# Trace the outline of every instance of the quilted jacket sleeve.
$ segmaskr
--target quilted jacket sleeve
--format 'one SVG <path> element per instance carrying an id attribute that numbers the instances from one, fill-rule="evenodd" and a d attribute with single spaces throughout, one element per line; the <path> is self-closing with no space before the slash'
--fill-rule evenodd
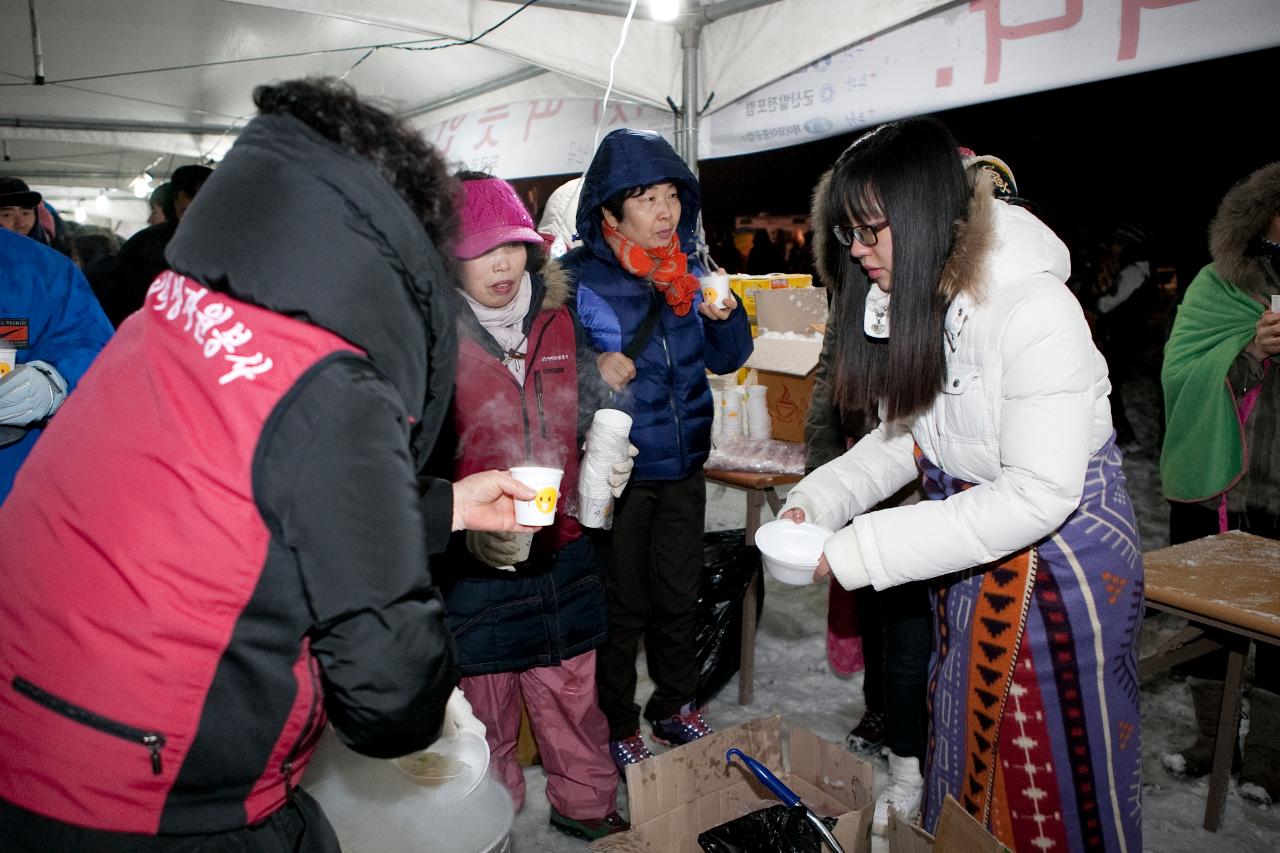
<path id="1" fill-rule="evenodd" d="M 428 745 L 437 737 L 450 691 L 457 682 L 454 647 L 446 626 L 443 605 L 427 567 L 427 528 L 449 525 L 450 519 L 424 519 L 422 513 L 436 504 L 422 501 L 409 446 L 408 416 L 395 390 L 366 360 L 345 356 L 325 364 L 301 386 L 273 426 L 255 471 L 260 502 L 274 518 L 278 534 L 293 553 L 312 618 L 311 647 L 322 671 L 327 713 L 343 741 L 358 752 L 377 757 L 402 755 Z"/>
<path id="2" fill-rule="evenodd" d="M 1094 402 L 1092 359 L 1094 352 L 1085 322 L 1068 291 L 1055 289 L 1026 300 L 1010 313 L 999 341 L 999 465 L 998 476 L 947 498 L 868 514 L 828 541 L 827 553 L 841 559 L 841 550 L 856 549 L 856 557 L 844 560 L 851 570 L 859 560 L 872 584 L 878 588 L 938 576 L 993 561 L 1040 540 L 1058 528 L 1079 505 L 1090 455 Z"/>
<path id="3" fill-rule="evenodd" d="M 930 578 L 990 562 L 1033 543 L 1055 530 L 1080 505 L 1093 430 L 1093 350 L 1087 326 L 1067 290 L 1048 289 L 1023 301 L 1008 314 L 998 341 L 999 381 L 983 383 L 999 395 L 999 475 L 948 498 L 858 515 L 914 476 L 912 435 L 903 425 L 883 424 L 840 458 L 814 472 L 794 489 L 787 505 L 804 508 L 809 519 L 836 530 L 824 549 L 838 582 L 850 589 L 870 584 L 879 588 Z"/>

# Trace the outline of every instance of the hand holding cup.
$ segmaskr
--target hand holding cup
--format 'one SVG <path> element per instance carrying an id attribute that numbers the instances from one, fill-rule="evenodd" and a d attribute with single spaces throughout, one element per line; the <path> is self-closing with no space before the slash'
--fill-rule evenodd
<path id="1" fill-rule="evenodd" d="M 614 463 L 607 480 L 614 498 L 619 498 L 624 490 L 634 468 L 634 459 L 638 454 L 638 448 L 628 442 L 628 451 L 627 458 L 622 461 Z"/>
<path id="2" fill-rule="evenodd" d="M 530 500 L 535 497 L 536 491 L 520 482 L 507 472 L 492 470 L 470 475 L 452 484 L 453 498 L 453 511 L 452 530 L 472 530 L 533 532 L 534 528 L 520 524 L 515 516 L 516 500 Z"/>

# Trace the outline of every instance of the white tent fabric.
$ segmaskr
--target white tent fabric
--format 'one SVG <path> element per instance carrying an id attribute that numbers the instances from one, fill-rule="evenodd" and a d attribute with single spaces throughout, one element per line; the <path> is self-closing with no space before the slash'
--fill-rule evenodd
<path id="1" fill-rule="evenodd" d="M 709 112 L 826 54 L 924 14 L 954 0 L 785 0 L 717 18 L 740 3 L 685 0 L 685 6 L 715 19 L 702 26 L 699 75 L 703 82 L 700 97 L 716 92 Z M 609 78 L 609 63 L 619 40 L 621 17 L 531 5 L 483 40 L 484 50 L 546 69 L 558 76 L 592 84 L 602 92 Z M 517 10 L 515 3 L 492 0 L 456 0 L 446 3 L 408 3 L 403 0 L 236 0 L 245 3 L 333 16 L 461 39 L 471 38 Z M 665 110 L 668 96 L 680 103 L 682 68 L 681 37 L 675 26 L 642 18 L 647 3 L 642 1 L 629 28 L 626 48 L 615 65 L 614 89 L 622 98 Z M 433 122 L 475 107 L 464 102 L 424 117 Z M 610 5 L 624 13 L 628 0 L 612 0 Z M 544 97 L 560 97 L 558 92 L 546 91 Z"/>
<path id="2" fill-rule="evenodd" d="M 42 183 L 112 186 L 137 174 L 160 156 L 191 160 L 219 156 L 233 140 L 234 129 L 252 113 L 251 91 L 259 82 L 313 74 L 344 75 L 361 93 L 380 98 L 422 126 L 493 103 L 495 98 L 599 98 L 607 84 L 609 59 L 618 44 L 621 17 L 484 0 L 421 3 L 404 0 L 101 0 L 35 0 L 46 85 L 31 85 L 35 73 L 27 3 L 0 4 L 0 132 L 8 171 L 22 171 Z M 941 4 L 947 0 L 873 0 L 857 3 L 856 25 L 818 26 L 854 4 L 830 0 L 784 0 L 708 24 L 702 33 L 705 91 L 717 91 L 714 108 L 815 58 Z M 615 89 L 618 99 L 666 109 L 666 97 L 680 101 L 681 61 L 680 36 L 672 26 L 638 18 L 630 26 L 626 48 L 617 63 Z M 473 37 L 515 12 L 519 12 L 477 44 L 422 50 Z M 455 99 L 515 79 L 495 93 Z M 448 104 L 423 114 L 423 105 Z"/>
<path id="3" fill-rule="evenodd" d="M 594 132 L 626 124 L 671 133 L 676 123 L 666 99 L 684 107 L 682 33 L 697 32 L 698 108 L 713 94 L 699 137 L 698 157 L 732 156 L 848 132 L 888 119 L 1280 44 L 1280 5 L 1273 0 L 1098 1 L 1052 0 L 683 0 L 687 16 L 675 25 L 651 21 L 642 0 L 616 64 L 611 107 L 600 107 L 629 0 L 282 0 L 35 0 L 42 65 L 36 66 L 27 3 L 10 0 L 0 12 L 0 173 L 21 175 L 62 207 L 88 202 L 105 187 L 116 219 L 142 220 L 146 206 L 132 201 L 128 182 L 147 168 L 160 179 L 181 163 L 220 158 L 252 111 L 251 92 L 257 83 L 314 74 L 343 77 L 361 93 L 406 116 L 454 161 L 512 178 L 579 171 L 590 161 Z"/>
<path id="4" fill-rule="evenodd" d="M 146 215 L 127 189 L 129 181 L 148 168 L 159 179 L 183 163 L 219 159 L 253 111 L 251 92 L 261 82 L 317 74 L 343 77 L 365 96 L 379 99 L 423 128 L 515 100 L 555 99 L 578 105 L 560 122 L 595 122 L 628 0 L 582 0 L 579 5 L 615 12 L 599 14 L 555 8 L 574 4 L 544 0 L 522 9 L 521 2 L 492 0 L 103 0 L 34 0 L 39 39 L 39 65 L 27 4 L 12 0 L 0 8 L 0 172 L 21 175 L 64 207 L 87 203 L 105 187 L 114 211 L 137 223 Z M 702 22 L 699 70 L 704 81 L 698 100 L 715 93 L 710 112 L 818 57 L 955 0 L 749 0 L 683 0 Z M 642 0 L 615 68 L 614 101 L 625 106 L 627 123 L 670 130 L 667 97 L 681 103 L 682 48 L 677 28 L 647 19 L 648 0 Z M 478 36 L 508 18 L 475 44 L 451 44 Z"/>

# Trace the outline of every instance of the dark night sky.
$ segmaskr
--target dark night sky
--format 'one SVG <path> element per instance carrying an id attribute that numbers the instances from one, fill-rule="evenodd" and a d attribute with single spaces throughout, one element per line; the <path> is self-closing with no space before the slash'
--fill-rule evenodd
<path id="1" fill-rule="evenodd" d="M 1103 228 L 1126 221 L 1137 222 L 1155 234 L 1164 260 L 1191 271 L 1207 260 L 1206 227 L 1222 195 L 1233 183 L 1267 162 L 1280 158 L 1280 136 L 1276 130 L 1277 84 L 1280 80 L 1280 48 L 1256 52 L 971 106 L 936 113 L 964 146 L 1001 156 L 1013 168 L 1021 193 L 1032 202 L 1035 210 L 1071 244 L 1085 227 Z M 704 199 L 704 220 L 709 229 L 725 230 L 735 216 L 763 212 L 787 214 L 807 211 L 809 194 L 818 176 L 857 135 L 852 134 L 758 154 L 702 161 L 700 165 Z M 541 198 L 568 176 L 515 182 L 523 189 L 539 188 Z"/>

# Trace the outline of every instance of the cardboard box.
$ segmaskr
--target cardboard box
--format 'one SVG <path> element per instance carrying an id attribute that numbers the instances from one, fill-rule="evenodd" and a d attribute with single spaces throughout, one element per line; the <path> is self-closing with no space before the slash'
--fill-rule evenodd
<path id="1" fill-rule="evenodd" d="M 760 333 L 754 340 L 754 351 L 744 367 L 756 370 L 759 383 L 766 386 L 766 399 L 772 422 L 772 437 L 779 441 L 804 442 L 804 424 L 813 390 L 815 372 L 822 346 L 822 337 L 813 327 L 825 324 L 827 315 L 825 291 L 822 287 L 757 293 L 758 316 Z"/>
<path id="2" fill-rule="evenodd" d="M 778 804 L 777 800 L 740 762 L 726 764 L 725 751 L 735 747 L 766 765 L 818 815 L 838 818 L 833 834 L 848 853 L 869 853 L 872 810 L 873 768 L 869 763 L 801 728 L 792 729 L 788 743 L 790 771 L 783 773 L 781 719 L 774 716 L 756 719 L 734 728 L 721 731 L 627 768 L 628 801 L 632 830 L 593 842 L 592 850 L 624 853 L 702 853 L 696 838 L 701 832 L 757 810 Z"/>
<path id="3" fill-rule="evenodd" d="M 890 809 L 887 837 L 890 853 L 1009 853 L 1009 849 L 995 838 L 952 797 L 948 795 L 940 811 L 936 835 L 931 835 L 921 828 L 907 822 L 895 811 Z"/>
<path id="4" fill-rule="evenodd" d="M 828 313 L 826 288 L 808 288 L 758 292 L 756 300 L 756 323 L 761 330 L 808 335 L 812 333 L 814 325 L 820 324 L 825 328 Z"/>
<path id="5" fill-rule="evenodd" d="M 730 275 L 730 286 L 750 318 L 755 318 L 757 309 L 755 299 L 758 291 L 767 291 L 792 288 L 812 288 L 812 276 L 807 274 L 772 273 L 765 275 Z"/>

